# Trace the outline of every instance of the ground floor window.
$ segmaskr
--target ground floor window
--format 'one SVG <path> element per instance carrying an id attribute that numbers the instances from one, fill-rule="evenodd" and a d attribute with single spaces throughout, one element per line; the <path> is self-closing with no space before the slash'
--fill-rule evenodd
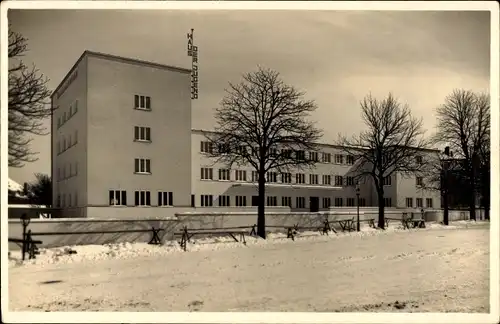
<path id="1" fill-rule="evenodd" d="M 127 204 L 127 198 L 126 191 L 124 190 L 109 190 L 109 205 L 114 206 L 126 206 Z"/>
<path id="2" fill-rule="evenodd" d="M 173 206 L 173 192 L 158 192 L 158 206 Z"/>
<path id="3" fill-rule="evenodd" d="M 384 207 L 392 207 L 392 199 L 390 198 L 384 198 Z"/>
<path id="4" fill-rule="evenodd" d="M 247 205 L 246 200 L 246 196 L 238 196 L 234 197 L 236 198 L 236 206 L 241 207 L 243 207 Z"/>
<path id="5" fill-rule="evenodd" d="M 150 206 L 151 204 L 151 196 L 150 191 L 138 190 L 139 191 L 135 191 L 135 206 Z"/>
<path id="6" fill-rule="evenodd" d="M 282 206 L 287 206 L 291 208 L 292 206 L 292 198 L 290 197 L 282 197 Z"/>
<path id="7" fill-rule="evenodd" d="M 408 197 L 407 199 L 406 197 L 406 207 L 411 208 L 413 208 L 413 198 Z"/>
<path id="8" fill-rule="evenodd" d="M 323 208 L 329 208 L 331 205 L 331 198 L 329 197 L 324 197 L 323 200 Z"/>
<path id="9" fill-rule="evenodd" d="M 305 197 L 296 197 L 296 208 L 305 208 Z"/>
<path id="10" fill-rule="evenodd" d="M 433 199 L 431 198 L 426 198 L 426 207 L 429 208 L 433 208 Z"/>
<path id="11" fill-rule="evenodd" d="M 201 206 L 204 207 L 212 207 L 213 205 L 213 195 L 201 195 Z"/>
<path id="12" fill-rule="evenodd" d="M 267 206 L 277 206 L 277 197 L 275 196 L 268 196 L 267 199 Z"/>
<path id="13" fill-rule="evenodd" d="M 220 207 L 229 207 L 230 205 L 230 196 L 226 195 L 220 195 L 218 199 L 218 203 Z"/>
<path id="14" fill-rule="evenodd" d="M 423 206 L 423 198 L 416 198 L 416 207 L 418 208 L 422 208 Z"/>

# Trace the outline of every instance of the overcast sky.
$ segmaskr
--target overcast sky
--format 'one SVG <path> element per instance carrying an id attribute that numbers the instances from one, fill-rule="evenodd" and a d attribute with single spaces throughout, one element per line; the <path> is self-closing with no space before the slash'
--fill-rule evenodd
<path id="1" fill-rule="evenodd" d="M 392 92 L 403 102 L 408 103 L 416 116 L 424 118 L 424 125 L 431 133 L 435 124 L 434 110 L 454 88 L 464 88 L 476 91 L 489 91 L 490 33 L 490 12 L 426 12 L 294 11 L 180 11 L 157 10 L 153 11 L 55 10 L 9 10 L 9 20 L 13 29 L 29 39 L 29 53 L 25 56 L 26 63 L 34 63 L 50 80 L 49 86 L 53 91 L 84 50 L 90 50 L 189 68 L 190 60 L 186 53 L 186 33 L 195 28 L 195 42 L 199 47 L 200 99 L 193 102 L 193 128 L 211 128 L 214 122 L 211 114 L 222 98 L 228 81 L 238 81 L 242 73 L 254 70 L 259 65 L 277 70 L 286 82 L 306 92 L 307 98 L 315 100 L 319 107 L 314 117 L 324 132 L 324 142 L 333 142 L 339 132 L 349 134 L 361 130 L 359 101 L 370 92 L 380 98 Z M 9 177 L 20 183 L 31 180 L 34 172 L 50 173 L 50 136 L 34 138 L 33 148 L 40 152 L 39 161 L 28 164 L 22 169 L 9 168 Z"/>

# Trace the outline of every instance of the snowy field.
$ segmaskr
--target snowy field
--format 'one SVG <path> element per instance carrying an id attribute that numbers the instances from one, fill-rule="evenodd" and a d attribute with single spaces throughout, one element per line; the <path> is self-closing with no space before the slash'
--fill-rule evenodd
<path id="1" fill-rule="evenodd" d="M 82 246 L 43 250 L 37 259 L 21 263 L 14 251 L 9 264 L 9 307 L 11 311 L 305 311 L 330 312 L 489 312 L 489 223 L 457 222 L 446 228 L 437 224 L 430 224 L 427 229 L 404 230 L 392 227 L 385 231 L 375 230 L 365 227 L 361 233 L 342 233 L 323 236 L 316 233 L 303 233 L 292 242 L 281 234 L 271 234 L 267 241 L 249 237 L 246 245 L 221 239 L 204 239 L 188 245 L 188 252 L 181 251 L 177 244 L 173 243 L 162 246 L 150 246 L 146 244 L 123 244 L 100 246 Z M 71 248 L 76 254 L 67 254 Z"/>

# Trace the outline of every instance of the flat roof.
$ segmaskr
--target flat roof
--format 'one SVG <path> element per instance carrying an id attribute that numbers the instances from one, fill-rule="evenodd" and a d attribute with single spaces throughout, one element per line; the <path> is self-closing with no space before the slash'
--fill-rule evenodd
<path id="1" fill-rule="evenodd" d="M 118 61 L 119 62 L 132 64 L 145 66 L 177 72 L 191 74 L 191 69 L 184 68 L 162 64 L 157 63 L 149 61 L 142 60 L 103 53 L 85 50 L 82 54 L 67 73 L 53 92 L 52 91 L 51 97 L 53 97 L 58 91 L 79 64 L 85 57 L 90 56 L 108 60 Z"/>
<path id="2" fill-rule="evenodd" d="M 218 132 L 211 130 L 195 129 L 191 129 L 191 132 L 195 134 L 201 134 L 206 133 L 217 134 Z M 315 144 L 320 146 L 336 148 L 341 148 L 345 146 L 339 145 L 326 143 L 322 142 L 317 142 L 319 143 L 315 143 Z M 435 152 L 439 151 L 438 149 L 424 148 L 421 149 L 421 151 Z"/>

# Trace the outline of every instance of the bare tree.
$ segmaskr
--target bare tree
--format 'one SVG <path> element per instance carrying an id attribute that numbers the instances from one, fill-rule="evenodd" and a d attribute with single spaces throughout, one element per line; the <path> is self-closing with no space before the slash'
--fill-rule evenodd
<path id="1" fill-rule="evenodd" d="M 476 207 L 478 171 L 481 165 L 481 158 L 488 156 L 484 154 L 486 145 L 489 151 L 490 126 L 490 99 L 488 94 L 478 94 L 468 90 L 458 89 L 453 91 L 450 95 L 446 97 L 445 103 L 436 109 L 437 117 L 437 131 L 434 137 L 434 141 L 443 145 L 449 146 L 456 156 L 456 158 L 463 160 L 463 164 L 464 175 L 467 180 L 467 190 L 469 194 L 469 203 L 470 219 L 476 220 Z"/>
<path id="2" fill-rule="evenodd" d="M 485 213 L 485 219 L 488 220 L 490 219 L 490 189 L 491 187 L 490 174 L 491 176 L 490 169 L 491 171 L 490 148 L 488 143 L 488 148 L 483 149 L 481 153 L 479 175 L 479 190 L 481 194 L 481 205 L 484 209 Z"/>
<path id="3" fill-rule="evenodd" d="M 441 195 L 443 208 L 443 221 L 444 225 L 449 225 L 449 209 L 462 206 L 464 201 L 468 201 L 467 197 L 463 194 L 462 188 L 467 185 L 467 181 L 464 179 L 463 164 L 463 160 L 454 158 L 453 153 L 447 146 L 442 152 L 437 152 L 425 161 L 425 166 L 422 170 L 426 180 L 423 187 L 427 190 L 439 191 Z"/>
<path id="4" fill-rule="evenodd" d="M 308 118 L 317 107 L 314 101 L 303 99 L 305 93 L 300 91 L 289 85 L 285 84 L 278 73 L 272 70 L 259 67 L 257 71 L 245 74 L 241 82 L 237 84 L 230 83 L 225 96 L 215 114 L 217 124 L 215 132 L 204 133 L 212 148 L 207 154 L 218 163 L 223 163 L 230 168 L 234 165 L 241 166 L 250 166 L 258 173 L 258 208 L 257 233 L 261 238 L 266 238 L 265 223 L 265 188 L 267 172 L 287 173 L 292 167 L 299 168 L 312 167 L 317 161 L 314 154 L 305 155 L 306 151 L 318 153 L 317 143 L 322 134 Z"/>
<path id="5" fill-rule="evenodd" d="M 9 167 L 22 167 L 24 163 L 36 161 L 36 152 L 32 151 L 30 145 L 32 139 L 29 135 L 44 135 L 48 134 L 43 126 L 42 121 L 51 115 L 51 108 L 48 100 L 50 93 L 47 87 L 48 79 L 44 77 L 34 65 L 30 69 L 21 59 L 28 50 L 27 43 L 27 39 L 20 34 L 9 29 L 9 37 L 8 56 L 9 60 L 8 81 L 8 152 L 9 155 L 8 162 Z"/>
<path id="6" fill-rule="evenodd" d="M 390 93 L 384 100 L 378 100 L 369 95 L 365 97 L 361 103 L 362 118 L 368 128 L 357 135 L 347 137 L 340 134 L 338 143 L 346 154 L 353 156 L 356 161 L 353 168 L 353 172 L 358 181 L 363 178 L 371 179 L 375 186 L 377 194 L 379 211 L 378 226 L 383 229 L 385 224 L 384 211 L 384 180 L 396 172 L 406 176 L 411 176 L 423 171 L 424 164 L 422 150 L 428 148 L 428 141 L 424 137 L 424 132 L 421 119 L 416 119 L 412 115 L 408 105 L 403 105 Z"/>

